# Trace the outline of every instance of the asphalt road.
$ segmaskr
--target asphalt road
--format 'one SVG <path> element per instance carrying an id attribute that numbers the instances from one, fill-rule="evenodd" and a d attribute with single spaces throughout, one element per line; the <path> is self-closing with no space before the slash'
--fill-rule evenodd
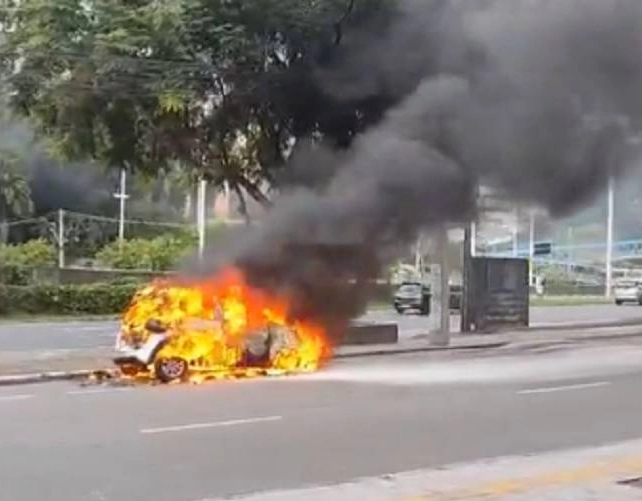
<path id="1" fill-rule="evenodd" d="M 337 362 L 319 373 L 295 378 L 220 383 L 196 386 L 117 388 L 83 388 L 69 383 L 0 388 L 0 501 L 125 501 L 192 501 L 276 489 L 288 489 L 493 457 L 605 444 L 642 437 L 642 402 L 639 392 L 642 381 L 642 345 L 604 345 L 549 353 L 508 351 L 501 353 L 418 355 Z"/>
<path id="2" fill-rule="evenodd" d="M 14 323 L 0 323 L 0 351 L 69 350 L 113 345 L 118 327 L 118 322 L 80 321 L 76 322 Z M 607 305 L 538 307 L 531 308 L 531 322 L 534 326 L 546 324 L 561 324 L 579 322 L 604 321 L 642 318 L 642 308 L 638 306 L 617 306 Z M 399 322 L 400 337 L 410 337 L 427 332 L 428 318 L 415 315 L 399 315 L 392 310 L 370 311 L 363 320 L 378 322 Z M 453 332 L 458 328 L 458 316 L 452 315 Z"/>

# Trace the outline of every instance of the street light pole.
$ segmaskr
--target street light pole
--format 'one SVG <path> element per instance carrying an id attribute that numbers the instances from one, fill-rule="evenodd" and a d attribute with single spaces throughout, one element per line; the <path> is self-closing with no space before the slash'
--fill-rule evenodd
<path id="1" fill-rule="evenodd" d="M 607 210 L 607 226 L 606 249 L 606 268 L 605 291 L 605 295 L 607 298 L 611 296 L 612 280 L 612 259 L 613 235 L 614 213 L 614 178 L 611 176 L 608 181 Z"/>
<path id="2" fill-rule="evenodd" d="M 534 208 L 531 208 L 529 216 L 529 287 L 533 286 L 534 267 L 535 245 L 535 218 L 536 216 Z"/>
<path id="3" fill-rule="evenodd" d="M 121 168 L 120 173 L 120 187 L 118 192 L 114 194 L 114 198 L 118 199 L 120 207 L 119 214 L 119 245 L 122 247 L 124 241 L 125 233 L 125 222 L 126 204 L 126 200 L 130 197 L 126 192 L 127 173 L 125 168 Z"/>
<path id="4" fill-rule="evenodd" d="M 58 266 L 61 270 L 65 265 L 65 241 L 64 218 L 64 209 L 58 209 L 58 223 L 57 227 L 58 233 L 57 232 L 58 248 Z"/>
<path id="5" fill-rule="evenodd" d="M 197 215 L 198 238 L 199 248 L 199 257 L 202 258 L 204 254 L 206 231 L 206 198 L 207 182 L 204 178 L 200 180 L 198 188 L 197 207 L 198 212 Z"/>
<path id="6" fill-rule="evenodd" d="M 514 210 L 513 218 L 512 233 L 512 253 L 514 258 L 518 258 L 518 248 L 519 214 L 517 206 Z"/>

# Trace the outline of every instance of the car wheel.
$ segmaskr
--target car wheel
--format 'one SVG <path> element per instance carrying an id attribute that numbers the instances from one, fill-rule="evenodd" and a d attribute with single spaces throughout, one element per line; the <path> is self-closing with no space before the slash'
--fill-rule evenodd
<path id="1" fill-rule="evenodd" d="M 615 300 L 615 304 L 618 306 L 621 306 L 623 303 L 623 301 L 621 300 Z"/>
<path id="2" fill-rule="evenodd" d="M 430 303 L 423 303 L 420 309 L 420 315 L 424 316 L 428 316 L 430 313 Z"/>
<path id="3" fill-rule="evenodd" d="M 395 309 L 397 312 L 397 313 L 401 315 L 404 314 L 404 309 L 400 307 L 395 307 Z"/>
<path id="4" fill-rule="evenodd" d="M 160 358 L 155 361 L 154 366 L 156 376 L 161 382 L 166 383 L 178 380 L 184 380 L 188 373 L 189 366 L 186 360 L 178 357 L 172 357 L 170 358 Z"/>

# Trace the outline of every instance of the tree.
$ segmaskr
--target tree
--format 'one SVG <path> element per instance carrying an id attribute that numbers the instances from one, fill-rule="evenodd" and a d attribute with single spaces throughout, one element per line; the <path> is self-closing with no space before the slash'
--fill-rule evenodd
<path id="1" fill-rule="evenodd" d="M 6 243 L 8 236 L 8 224 L 10 219 L 27 216 L 33 211 L 33 205 L 28 180 L 20 170 L 17 160 L 8 155 L 4 158 L 0 158 L 0 243 Z"/>
<path id="2" fill-rule="evenodd" d="M 0 52 L 3 71 L 12 92 L 12 108 L 33 121 L 39 133 L 48 137 L 56 152 L 65 158 L 91 157 L 115 168 L 124 168 L 153 175 L 170 170 L 178 162 L 195 176 L 205 176 L 219 187 L 226 183 L 238 194 L 246 193 L 265 204 L 269 203 L 263 188 L 266 182 L 275 183 L 293 140 L 318 134 L 339 146 L 348 146 L 356 131 L 380 117 L 386 101 L 342 102 L 326 95 L 317 84 L 314 69 L 340 49 L 345 32 L 392 4 L 392 0 L 327 0 L 316 2 L 296 0 L 138 0 L 134 2 L 121 0 L 6 0 L 1 24 L 7 41 Z"/>

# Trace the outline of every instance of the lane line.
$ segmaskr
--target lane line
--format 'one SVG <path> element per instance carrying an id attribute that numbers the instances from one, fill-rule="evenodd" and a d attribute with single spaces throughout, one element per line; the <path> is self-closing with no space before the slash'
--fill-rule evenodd
<path id="1" fill-rule="evenodd" d="M 74 390 L 65 392 L 68 395 L 84 395 L 101 394 L 119 392 L 132 391 L 134 388 L 102 388 L 100 389 Z"/>
<path id="2" fill-rule="evenodd" d="M 31 399 L 35 397 L 35 395 L 33 394 L 18 394 L 14 395 L 0 396 L 0 402 L 14 401 Z"/>
<path id="3" fill-rule="evenodd" d="M 612 383 L 604 381 L 597 382 L 580 384 L 551 387 L 545 387 L 523 390 L 518 391 L 517 394 L 523 395 L 536 394 L 554 393 L 556 392 L 571 391 L 589 389 L 603 387 L 608 386 Z"/>
<path id="4" fill-rule="evenodd" d="M 265 422 L 271 422 L 283 420 L 283 416 L 268 416 L 266 417 L 262 417 L 241 419 L 204 423 L 199 423 L 164 427 L 152 428 L 145 428 L 140 430 L 140 434 L 154 434 L 170 432 L 187 431 L 192 430 L 243 425 L 255 424 Z"/>

